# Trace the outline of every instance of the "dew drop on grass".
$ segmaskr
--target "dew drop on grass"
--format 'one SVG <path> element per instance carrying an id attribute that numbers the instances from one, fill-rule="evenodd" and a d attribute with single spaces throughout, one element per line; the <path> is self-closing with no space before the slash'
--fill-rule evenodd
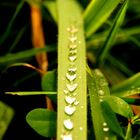
<path id="1" fill-rule="evenodd" d="M 73 92 L 77 89 L 78 85 L 77 83 L 73 84 L 66 84 L 67 89 L 71 92 Z"/>
<path id="2" fill-rule="evenodd" d="M 69 96 L 65 96 L 65 99 L 66 103 L 70 104 L 70 105 L 74 103 L 76 100 L 76 98 L 74 97 Z"/>
<path id="3" fill-rule="evenodd" d="M 74 81 L 77 77 L 77 75 L 75 73 L 71 74 L 70 73 L 66 73 L 66 78 L 70 81 Z"/>
<path id="4" fill-rule="evenodd" d="M 83 129 L 83 127 L 82 127 L 79 128 L 81 132 Z"/>
<path id="5" fill-rule="evenodd" d="M 109 130 L 109 128 L 108 127 L 104 127 L 103 130 L 104 132 L 108 132 Z"/>
<path id="6" fill-rule="evenodd" d="M 105 137 L 104 140 L 109 140 L 109 137 Z"/>
<path id="7" fill-rule="evenodd" d="M 61 140 L 73 140 L 72 137 L 72 135 L 70 134 L 65 134 L 61 136 Z"/>
<path id="8" fill-rule="evenodd" d="M 67 95 L 69 93 L 68 90 L 63 90 L 63 92 Z"/>
<path id="9" fill-rule="evenodd" d="M 68 72 L 73 73 L 74 73 L 78 70 L 77 69 L 76 67 L 69 67 L 68 70 Z"/>
<path id="10" fill-rule="evenodd" d="M 79 103 L 79 101 L 75 101 L 74 104 L 76 107 Z"/>
<path id="11" fill-rule="evenodd" d="M 69 55 L 69 57 L 68 57 L 71 62 L 74 62 L 77 58 L 77 56 L 75 55 Z"/>
<path id="12" fill-rule="evenodd" d="M 105 122 L 104 121 L 102 125 L 104 126 L 107 126 L 107 123 Z"/>
<path id="13" fill-rule="evenodd" d="M 73 128 L 73 123 L 70 119 L 66 119 L 65 121 L 64 119 L 63 125 L 64 123 L 64 127 L 68 130 L 72 130 Z"/>
<path id="14" fill-rule="evenodd" d="M 70 116 L 73 115 L 76 110 L 76 107 L 74 106 L 67 105 L 69 106 L 65 106 L 65 110 L 64 110 L 66 114 Z"/>
<path id="15" fill-rule="evenodd" d="M 75 44 L 71 44 L 67 47 L 69 47 L 69 49 L 76 49 L 77 47 L 77 45 Z"/>
<path id="16" fill-rule="evenodd" d="M 104 91 L 103 90 L 99 90 L 98 92 L 100 96 L 103 96 L 104 95 Z"/>
<path id="17" fill-rule="evenodd" d="M 68 27 L 67 30 L 69 32 L 72 34 L 74 34 L 78 32 L 78 29 L 74 26 L 70 26 L 72 27 Z"/>
<path id="18" fill-rule="evenodd" d="M 77 36 L 70 36 L 69 39 L 71 43 L 72 43 L 76 42 L 77 38 Z"/>

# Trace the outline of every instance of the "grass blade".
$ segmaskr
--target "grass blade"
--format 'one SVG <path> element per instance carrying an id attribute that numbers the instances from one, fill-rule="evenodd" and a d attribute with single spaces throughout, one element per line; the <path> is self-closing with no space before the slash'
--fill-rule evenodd
<path id="1" fill-rule="evenodd" d="M 28 57 L 34 56 L 39 53 L 46 51 L 53 51 L 56 49 L 54 48 L 49 47 L 45 48 L 38 48 L 34 49 L 26 50 L 20 52 L 7 54 L 8 55 L 2 56 L 0 58 L 0 63 L 5 63 L 13 61 L 17 61 L 23 59 L 30 58 Z"/>
<path id="2" fill-rule="evenodd" d="M 119 4 L 120 0 L 112 0 L 114 1 L 106 0 L 92 0 L 86 9 L 84 13 L 85 25 L 86 36 L 89 37 L 103 24 L 112 12 L 116 7 Z"/>
<path id="3" fill-rule="evenodd" d="M 112 45 L 117 32 L 123 21 L 126 11 L 128 3 L 128 0 L 126 0 L 122 5 L 122 6 L 117 14 L 114 22 L 109 33 L 105 42 L 98 55 L 99 58 L 98 59 L 100 63 L 103 63 L 105 61 L 105 57 L 106 58 L 109 51 L 111 47 L 111 45 Z"/>
<path id="4" fill-rule="evenodd" d="M 59 16 L 58 23 L 59 27 L 58 44 L 58 107 L 57 130 L 57 140 L 72 139 L 86 140 L 87 138 L 87 110 L 86 97 L 87 99 L 86 90 L 86 73 L 85 44 L 83 28 L 83 21 L 81 13 L 81 8 L 75 0 L 58 0 L 58 18 Z M 71 102 L 67 101 L 65 103 L 65 99 L 70 96 L 71 96 L 74 101 L 71 100 Z M 69 107 L 71 111 L 75 111 L 73 112 L 67 111 Z M 82 120 L 80 119 L 81 117 L 82 115 Z"/>
<path id="5" fill-rule="evenodd" d="M 126 97 L 132 95 L 138 94 L 140 91 L 140 73 L 138 73 L 134 75 L 124 81 L 120 83 L 115 86 L 113 86 L 111 90 L 111 94 L 117 96 L 122 97 Z"/>
<path id="6" fill-rule="evenodd" d="M 89 74 L 87 75 L 88 79 L 87 78 L 88 85 L 88 89 L 90 98 L 90 102 L 91 110 L 92 120 L 95 136 L 95 138 L 96 140 L 107 139 L 107 138 L 112 140 L 116 139 L 110 131 L 104 132 L 103 129 L 104 126 L 102 125 L 105 124 L 106 121 L 102 113 L 102 111 L 101 104 L 100 104 L 104 99 L 105 96 L 109 96 L 110 95 L 109 91 L 108 84 L 105 79 L 103 75 L 99 70 L 95 70 L 94 72 L 89 75 Z"/>

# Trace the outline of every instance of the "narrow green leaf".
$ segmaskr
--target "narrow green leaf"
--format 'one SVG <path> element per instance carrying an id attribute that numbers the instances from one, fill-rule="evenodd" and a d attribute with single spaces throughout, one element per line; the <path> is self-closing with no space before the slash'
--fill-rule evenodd
<path id="1" fill-rule="evenodd" d="M 44 1 L 43 3 L 44 7 L 46 7 L 49 11 L 53 18 L 56 23 L 58 22 L 57 11 L 57 6 L 56 1 Z"/>
<path id="2" fill-rule="evenodd" d="M 11 107 L 0 101 L 0 140 L 2 140 L 4 135 L 7 130 L 10 123 L 14 115 L 14 111 Z"/>
<path id="3" fill-rule="evenodd" d="M 112 133 L 110 131 L 108 132 L 109 129 L 106 123 L 106 121 L 103 115 L 102 110 L 100 103 L 104 100 L 104 97 L 108 96 L 110 94 L 109 91 L 108 85 L 103 75 L 99 70 L 95 70 L 94 72 L 87 75 L 88 79 L 87 81 L 88 85 L 88 89 L 90 98 L 90 102 L 91 110 L 92 120 L 95 136 L 96 140 L 107 139 L 107 138 L 112 140 L 116 139 Z M 105 131 L 103 131 L 105 126 Z"/>
<path id="4" fill-rule="evenodd" d="M 120 83 L 115 86 L 113 86 L 111 90 L 111 94 L 116 96 L 125 97 L 132 95 L 137 94 L 140 92 L 140 73 L 138 73 L 134 75 L 124 81 Z"/>
<path id="5" fill-rule="evenodd" d="M 130 105 L 125 102 L 125 101 L 118 97 L 114 96 L 108 96 L 104 98 L 104 101 L 106 101 L 110 107 L 114 112 L 127 118 L 130 119 L 133 117 L 133 113 L 131 108 Z"/>
<path id="6" fill-rule="evenodd" d="M 11 31 L 12 26 L 16 18 L 24 4 L 24 1 L 22 0 L 21 1 L 16 8 L 16 10 L 13 16 L 8 25 L 6 30 L 2 36 L 0 38 L 0 45 L 4 42 Z"/>
<path id="7" fill-rule="evenodd" d="M 57 91 L 57 74 L 55 70 L 51 71 L 49 71 L 45 74 L 42 76 L 42 81 L 41 82 L 42 86 L 42 90 L 47 91 L 53 91 L 51 92 Z"/>
<path id="8" fill-rule="evenodd" d="M 57 130 L 57 140 L 66 139 L 73 139 L 86 140 L 87 138 L 87 106 L 86 83 L 86 72 L 85 43 L 83 26 L 82 11 L 80 6 L 77 2 L 76 0 L 57 0 L 58 18 L 59 16 L 58 23 L 59 27 L 58 36 L 58 107 Z M 74 103 L 70 103 L 69 100 L 67 102 L 67 97 L 71 97 L 74 101 Z M 73 129 L 68 130 L 67 128 L 69 124 Z M 72 113 L 72 115 L 68 115 L 71 113 L 68 110 L 69 106 Z M 74 110 L 71 110 L 71 106 L 72 108 Z"/>
<path id="9" fill-rule="evenodd" d="M 108 0 L 92 0 L 86 9 L 84 13 L 85 25 L 86 36 L 89 37 L 103 24 L 112 12 L 116 7 L 119 4 L 120 0 L 110 0 L 112 1 Z"/>
<path id="10" fill-rule="evenodd" d="M 45 137 L 55 137 L 56 135 L 56 112 L 45 109 L 35 109 L 31 111 L 27 114 L 26 119 L 27 123 L 39 134 Z"/>
<path id="11" fill-rule="evenodd" d="M 1 56 L 0 59 L 0 63 L 5 63 L 13 61 L 17 61 L 23 59 L 28 58 L 32 56 L 36 56 L 35 55 L 44 51 L 53 51 L 56 49 L 49 47 L 51 48 L 48 47 L 46 48 L 39 48 L 27 50 L 15 53 L 7 54 L 5 56 Z"/>
<path id="12" fill-rule="evenodd" d="M 101 103 L 103 114 L 108 125 L 111 131 L 113 131 L 115 133 L 119 136 L 123 138 L 124 138 L 124 135 L 121 127 L 116 117 L 116 116 L 109 105 L 107 105 L 109 104 L 105 102 L 107 101 L 104 101 Z"/>
<path id="13" fill-rule="evenodd" d="M 100 63 L 104 62 L 111 47 L 114 41 L 116 34 L 124 19 L 125 14 L 127 9 L 128 1 L 130 0 L 125 0 L 125 1 L 122 5 L 118 13 L 117 14 L 113 24 L 109 33 L 105 42 L 98 55 L 99 58 L 98 59 Z"/>

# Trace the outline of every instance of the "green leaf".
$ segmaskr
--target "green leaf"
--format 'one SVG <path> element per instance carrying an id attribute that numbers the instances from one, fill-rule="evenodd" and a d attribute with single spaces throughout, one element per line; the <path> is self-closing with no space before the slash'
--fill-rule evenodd
<path id="1" fill-rule="evenodd" d="M 119 136 L 123 138 L 124 138 L 124 135 L 121 127 L 117 119 L 115 114 L 114 113 L 111 108 L 106 101 L 104 101 L 101 103 L 103 114 L 108 125 L 111 131 L 113 131 L 115 133 Z"/>
<path id="2" fill-rule="evenodd" d="M 14 115 L 14 111 L 11 107 L 0 101 L 0 140 L 2 140 L 3 137 L 8 128 L 9 125 Z"/>
<path id="3" fill-rule="evenodd" d="M 109 134 L 104 132 L 103 129 L 103 123 L 104 125 L 106 121 L 103 115 L 102 110 L 100 103 L 104 100 L 104 97 L 108 96 L 110 94 L 109 91 L 108 84 L 104 77 L 102 73 L 97 69 L 98 70 L 93 71 L 93 73 L 89 72 L 91 73 L 87 75 L 88 81 L 87 79 L 88 86 L 88 90 L 90 98 L 90 103 L 92 119 L 93 126 L 96 140 L 106 139 L 105 138 L 107 137 L 112 140 L 115 139 L 113 134 L 109 131 Z M 108 127 L 107 130 L 109 129 Z"/>
<path id="4" fill-rule="evenodd" d="M 27 114 L 26 119 L 27 123 L 39 134 L 45 137 L 55 137 L 56 135 L 56 113 L 53 111 L 51 111 L 47 109 L 35 109 L 31 111 Z"/>
<path id="5" fill-rule="evenodd" d="M 83 23 L 82 14 L 82 10 L 80 6 L 77 2 L 76 0 L 57 0 L 58 18 L 58 23 L 59 27 L 58 28 L 58 102 L 57 135 L 57 140 L 59 140 L 64 139 L 64 138 L 69 136 L 70 139 L 74 139 L 85 140 L 87 139 L 87 101 L 86 80 L 86 59 L 85 55 L 86 49 L 84 34 Z M 73 124 L 74 128 L 70 131 L 68 131 L 66 127 L 62 124 L 66 122 Z M 71 105 L 64 100 L 68 97 L 73 97 L 75 101 L 74 101 L 73 105 Z M 74 107 L 73 111 L 74 110 L 75 112 L 71 115 L 69 115 L 69 111 L 67 111 L 67 109 L 68 105 Z M 82 120 L 78 118 L 81 118 L 82 115 Z M 65 110 L 66 107 L 66 112 Z"/>
<path id="6" fill-rule="evenodd" d="M 117 96 L 121 97 L 125 97 L 136 94 L 140 92 L 140 73 L 136 73 L 136 74 L 127 79 L 120 83 L 115 86 L 113 86 L 111 90 L 111 94 Z"/>
<path id="7" fill-rule="evenodd" d="M 131 108 L 130 105 L 125 102 L 125 101 L 118 97 L 114 96 L 108 96 L 104 98 L 104 101 L 106 101 L 110 107 L 114 112 L 123 116 L 129 119 L 133 117 L 133 113 Z"/>
<path id="8" fill-rule="evenodd" d="M 53 18 L 56 23 L 58 22 L 57 12 L 57 8 L 56 1 L 44 1 L 43 3 L 44 7 L 48 9 Z"/>
<path id="9" fill-rule="evenodd" d="M 108 0 L 92 0 L 86 9 L 84 13 L 85 25 L 86 36 L 89 37 L 105 22 L 112 12 L 116 7 L 119 4 L 120 0 L 110 0 L 112 1 Z"/>
<path id="10" fill-rule="evenodd" d="M 53 92 L 57 90 L 57 75 L 56 70 L 52 70 L 54 71 L 49 71 L 45 74 L 43 75 L 41 84 L 42 86 L 42 90 L 47 91 L 52 91 Z"/>
<path id="11" fill-rule="evenodd" d="M 1 56 L 0 59 L 0 63 L 5 63 L 10 62 L 17 61 L 28 58 L 32 56 L 34 56 L 39 53 L 46 51 L 49 52 L 50 51 L 54 51 L 54 48 L 49 47 L 51 48 L 48 47 L 46 48 L 39 48 L 27 50 L 21 51 L 22 52 L 12 53 L 6 54 L 5 56 Z"/>
<path id="12" fill-rule="evenodd" d="M 127 7 L 128 4 L 128 0 L 125 0 L 125 1 L 122 5 L 118 13 L 117 14 L 113 24 L 107 37 L 105 42 L 98 55 L 99 58 L 98 59 L 100 63 L 104 62 L 106 57 L 107 57 L 107 55 L 113 43 L 117 32 L 122 23 L 123 22 Z"/>

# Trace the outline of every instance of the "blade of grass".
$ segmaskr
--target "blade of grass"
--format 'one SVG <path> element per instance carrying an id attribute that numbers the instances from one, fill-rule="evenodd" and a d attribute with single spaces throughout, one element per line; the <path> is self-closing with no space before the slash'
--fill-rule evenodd
<path id="1" fill-rule="evenodd" d="M 88 89 L 90 98 L 90 103 L 91 109 L 92 121 L 96 140 L 107 139 L 107 138 L 111 140 L 112 138 L 112 140 L 116 139 L 110 131 L 104 132 L 103 129 L 104 126 L 103 125 L 106 121 L 102 113 L 101 103 L 104 99 L 105 96 L 109 96 L 110 95 L 109 91 L 108 84 L 103 75 L 99 70 L 94 70 L 96 71 L 90 72 L 87 76 Z"/>
<path id="2" fill-rule="evenodd" d="M 86 9 L 84 13 L 85 26 L 86 36 L 89 37 L 103 24 L 112 12 L 116 7 L 119 4 L 120 0 L 112 0 L 114 1 L 106 0 L 92 0 Z"/>
<path id="3" fill-rule="evenodd" d="M 14 14 L 11 20 L 8 25 L 6 30 L 2 36 L 1 38 L 0 36 L 0 45 L 4 42 L 11 31 L 12 26 L 16 18 L 24 4 L 24 1 L 21 1 L 18 5 Z"/>
<path id="4" fill-rule="evenodd" d="M 58 106 L 57 127 L 57 140 L 72 139 L 86 140 L 87 138 L 87 108 L 86 97 L 87 99 L 86 90 L 86 73 L 85 44 L 83 28 L 83 21 L 81 13 L 82 10 L 75 0 L 58 0 L 58 17 L 59 17 L 58 21 L 59 25 L 58 46 Z M 66 95 L 64 92 L 65 88 L 68 92 L 69 95 L 73 97 L 74 96 L 78 102 L 75 102 L 76 104 L 79 103 L 78 105 L 73 105 L 75 109 L 75 111 L 73 115 L 68 115 L 64 111 L 65 107 L 70 104 L 66 104 L 65 99 Z M 66 74 L 71 74 L 72 73 L 67 71 L 71 69 L 71 67 L 77 68 L 74 71 L 75 75 L 76 73 L 76 78 L 71 82 L 66 78 Z M 64 127 L 68 126 L 62 124 L 67 122 L 68 122 L 72 128 L 73 125 L 73 129 L 71 130 L 66 130 L 68 129 Z M 70 49 L 70 45 L 74 45 L 72 44 L 76 45 L 76 49 Z M 70 60 L 72 56 L 77 59 L 72 62 Z M 74 51 L 75 51 L 74 55 L 70 53 Z M 77 92 L 77 95 L 72 95 Z M 75 41 L 73 41 L 73 36 L 74 38 Z M 73 90 L 74 88 L 75 92 Z"/>
<path id="5" fill-rule="evenodd" d="M 46 7 L 49 11 L 53 18 L 56 23 L 58 22 L 57 11 L 56 1 L 44 1 L 43 3 L 44 7 Z"/>
<path id="6" fill-rule="evenodd" d="M 127 8 L 129 0 L 126 0 L 122 5 L 118 13 L 117 13 L 116 17 L 112 26 L 105 42 L 103 46 L 100 50 L 98 56 L 99 63 L 103 63 L 104 62 L 111 47 L 115 38 L 116 34 L 124 19 L 124 18 Z"/>
<path id="7" fill-rule="evenodd" d="M 27 50 L 15 53 L 8 54 L 4 56 L 1 56 L 0 59 L 0 63 L 6 63 L 12 61 L 16 61 L 22 59 L 28 58 L 29 57 L 34 56 L 39 53 L 42 52 L 48 51 L 48 52 L 56 50 L 54 49 L 56 48 L 47 47 L 45 48 L 39 48 Z"/>
<path id="8" fill-rule="evenodd" d="M 134 95 L 140 92 L 140 73 L 138 73 L 134 75 L 120 83 L 116 85 L 111 88 L 111 94 L 117 96 L 122 97 L 126 97 L 132 95 Z"/>

